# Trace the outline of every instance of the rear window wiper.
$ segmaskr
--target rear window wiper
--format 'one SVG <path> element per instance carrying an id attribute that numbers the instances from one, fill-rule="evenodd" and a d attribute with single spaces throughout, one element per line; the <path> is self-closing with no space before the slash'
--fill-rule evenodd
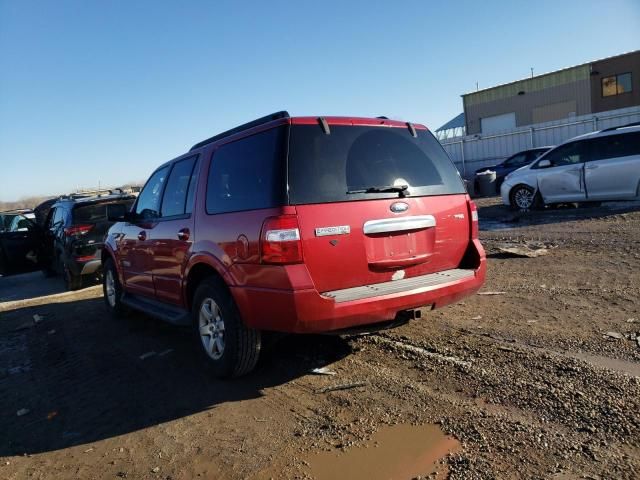
<path id="1" fill-rule="evenodd" d="M 375 186 L 369 187 L 365 189 L 354 190 L 350 190 L 345 193 L 349 194 L 356 194 L 379 193 L 398 193 L 402 196 L 404 196 L 409 187 L 408 185 L 390 185 L 388 186 Z"/>

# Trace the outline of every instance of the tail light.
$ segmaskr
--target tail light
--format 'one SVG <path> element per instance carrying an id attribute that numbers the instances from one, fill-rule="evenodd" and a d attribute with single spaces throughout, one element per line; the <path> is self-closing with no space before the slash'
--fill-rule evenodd
<path id="1" fill-rule="evenodd" d="M 286 264 L 301 263 L 303 260 L 302 245 L 297 217 L 294 215 L 284 215 L 276 217 L 270 217 L 265 220 L 262 227 L 261 238 L 261 259 L 263 263 L 278 264 Z"/>
<path id="2" fill-rule="evenodd" d="M 68 227 L 64 229 L 64 236 L 77 236 L 86 234 L 94 228 L 94 224 L 81 224 L 77 225 L 73 225 Z"/>
<path id="3" fill-rule="evenodd" d="M 477 239 L 479 234 L 479 229 L 478 212 L 476 204 L 470 199 L 468 201 L 470 218 L 471 222 L 471 239 Z"/>

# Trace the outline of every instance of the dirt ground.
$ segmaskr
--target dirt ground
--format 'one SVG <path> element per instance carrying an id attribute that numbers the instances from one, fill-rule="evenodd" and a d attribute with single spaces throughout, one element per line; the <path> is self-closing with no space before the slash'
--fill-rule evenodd
<path id="1" fill-rule="evenodd" d="M 0 280 L 0 478 L 177 478 L 354 478 L 367 471 L 366 478 L 389 478 L 380 466 L 393 464 L 402 453 L 421 446 L 433 453 L 448 442 L 418 473 L 408 468 L 392 478 L 428 477 L 463 479 L 508 478 L 640 478 L 640 236 L 640 204 L 607 204 L 597 208 L 570 208 L 511 214 L 494 199 L 480 200 L 481 237 L 489 255 L 489 271 L 483 293 L 441 310 L 423 312 L 423 318 L 391 331 L 361 337 L 288 336 L 265 351 L 254 373 L 228 383 L 209 378 L 198 364 L 188 333 L 137 314 L 118 322 L 106 316 L 99 286 L 61 295 L 59 285 L 37 273 Z M 547 254 L 533 258 L 514 257 L 500 251 L 504 244 L 533 247 Z M 310 370 L 324 366 L 336 375 L 315 375 Z M 436 428 L 424 434 L 410 428 Z M 326 391 L 341 384 L 351 388 Z"/>

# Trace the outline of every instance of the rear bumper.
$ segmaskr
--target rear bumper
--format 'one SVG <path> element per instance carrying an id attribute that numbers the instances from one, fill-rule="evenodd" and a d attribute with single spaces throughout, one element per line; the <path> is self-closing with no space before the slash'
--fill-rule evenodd
<path id="1" fill-rule="evenodd" d="M 83 264 L 81 272 L 81 275 L 86 275 L 95 273 L 95 272 L 101 268 L 101 261 L 98 257 L 98 259 L 91 260 Z"/>
<path id="2" fill-rule="evenodd" d="M 368 295 L 363 298 L 361 293 L 343 291 L 333 297 L 321 294 L 314 289 L 294 290 L 282 290 L 242 287 L 232 287 L 232 293 L 242 316 L 247 325 L 255 329 L 295 333 L 321 333 L 389 321 L 395 318 L 398 312 L 423 307 L 439 308 L 457 301 L 476 292 L 483 284 L 486 272 L 486 260 L 482 254 L 477 268 L 464 271 L 456 268 L 460 275 L 442 276 L 441 281 L 409 282 L 406 289 L 400 291 L 396 288 L 380 289 L 383 294 L 374 296 Z M 483 252 L 478 242 L 476 246 Z"/>
<path id="3" fill-rule="evenodd" d="M 72 257 L 68 260 L 67 265 L 70 271 L 75 275 L 86 275 L 93 274 L 100 269 L 102 265 L 101 263 L 100 252 L 98 252 L 97 257 L 91 258 L 83 259 L 79 261 Z"/>

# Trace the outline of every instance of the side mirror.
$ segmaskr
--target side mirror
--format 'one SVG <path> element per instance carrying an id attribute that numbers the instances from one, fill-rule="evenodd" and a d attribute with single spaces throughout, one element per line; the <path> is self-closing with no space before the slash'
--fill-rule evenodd
<path id="1" fill-rule="evenodd" d="M 113 222 L 117 222 L 126 221 L 129 217 L 126 205 L 122 204 L 111 204 L 106 206 L 107 217 L 108 221 Z"/>
<path id="2" fill-rule="evenodd" d="M 551 162 L 548 160 L 546 159 L 539 161 L 538 166 L 540 168 L 547 168 L 551 166 Z"/>

